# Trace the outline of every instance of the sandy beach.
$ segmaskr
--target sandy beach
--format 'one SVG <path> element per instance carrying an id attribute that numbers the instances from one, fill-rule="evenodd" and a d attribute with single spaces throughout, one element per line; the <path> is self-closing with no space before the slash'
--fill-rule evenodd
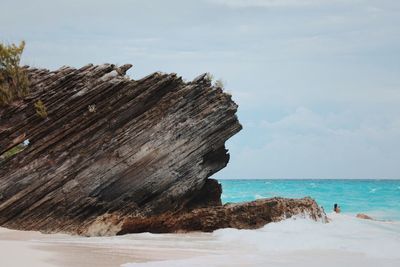
<path id="1" fill-rule="evenodd" d="M 39 248 L 35 248 L 35 242 L 29 241 L 30 238 L 36 238 L 42 236 L 39 234 L 34 232 L 30 232 L 12 231 L 4 228 L 0 228 L 0 254 L 2 265 L 12 267 L 21 266 L 44 267 L 50 267 L 57 266 L 49 262 L 52 256 L 55 257 L 55 255 L 51 253 Z"/>
<path id="2" fill-rule="evenodd" d="M 82 237 L 59 234 L 43 234 L 36 232 L 16 231 L 0 228 L 0 256 L 2 260 L 2 266 L 13 267 L 27 266 L 32 267 L 82 267 L 97 266 L 101 267 L 198 266 L 263 266 L 267 265 L 284 267 L 295 266 L 337 266 L 344 265 L 366 267 L 371 266 L 399 266 L 400 258 L 397 254 L 400 244 L 399 223 L 390 223 L 367 221 L 344 215 L 336 216 L 331 214 L 332 223 L 324 224 L 305 219 L 291 220 L 270 224 L 259 230 L 246 230 L 224 229 L 209 233 L 171 234 L 151 234 L 147 233 L 110 237 Z"/>
<path id="3" fill-rule="evenodd" d="M 120 266 L 125 263 L 132 262 L 136 262 L 159 261 L 175 259 L 184 259 L 190 257 L 203 255 L 194 251 L 186 250 L 174 251 L 173 249 L 153 247 L 133 248 L 122 244 L 112 244 L 112 242 L 100 242 L 96 243 L 96 240 L 101 239 L 105 240 L 110 238 L 88 238 L 76 237 L 59 234 L 42 234 L 38 232 L 22 231 L 11 230 L 4 228 L 0 228 L 0 257 L 4 266 L 11 267 L 19 267 L 23 266 L 36 267 L 62 267 L 66 266 L 83 267 L 97 266 L 102 267 Z"/>

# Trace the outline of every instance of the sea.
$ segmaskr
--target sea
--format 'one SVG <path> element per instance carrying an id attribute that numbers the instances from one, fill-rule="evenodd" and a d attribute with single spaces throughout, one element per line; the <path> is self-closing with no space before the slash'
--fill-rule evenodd
<path id="1" fill-rule="evenodd" d="M 250 201 L 262 198 L 268 198 L 278 196 L 292 198 L 300 198 L 309 196 L 315 199 L 319 205 L 323 207 L 326 212 L 331 212 L 335 203 L 339 205 L 343 214 L 351 215 L 355 215 L 359 213 L 364 213 L 378 220 L 387 220 L 400 221 L 400 180 L 391 180 L 367 179 L 363 180 L 347 179 L 245 179 L 240 180 L 218 180 L 222 185 L 223 190 L 222 199 L 223 203 Z"/>
<path id="2" fill-rule="evenodd" d="M 294 180 L 244 180 L 220 180 L 223 190 L 223 203 L 249 201 L 257 199 L 278 196 L 293 198 L 309 196 L 316 199 L 317 203 L 324 208 L 329 218 L 329 223 L 312 220 L 306 216 L 298 216 L 274 223 L 270 223 L 259 229 L 254 230 L 220 229 L 210 233 L 151 234 L 145 233 L 111 237 L 63 237 L 52 242 L 76 244 L 92 247 L 108 248 L 115 256 L 115 251 L 127 251 L 138 254 L 138 261 L 123 263 L 120 267 L 159 267 L 163 266 L 180 267 L 192 266 L 197 267 L 258 267 L 262 266 L 281 267 L 336 267 L 340 266 L 359 267 L 400 267 L 400 180 L 316 180 L 312 179 Z M 374 218 L 374 221 L 356 218 L 357 213 L 364 213 Z M 338 214 L 332 211 L 335 202 L 341 207 L 342 213 Z M 151 255 L 145 260 L 139 260 L 141 255 Z"/>

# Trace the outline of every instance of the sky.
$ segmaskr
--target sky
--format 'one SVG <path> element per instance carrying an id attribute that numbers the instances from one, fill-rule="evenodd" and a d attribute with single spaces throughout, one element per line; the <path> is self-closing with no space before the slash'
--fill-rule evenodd
<path id="1" fill-rule="evenodd" d="M 226 89 L 239 105 L 238 116 L 244 128 L 227 143 L 231 156 L 229 166 L 213 176 L 217 178 L 245 179 L 250 178 L 376 178 L 400 179 L 400 0 L 171 0 L 167 1 L 89 0 L 70 0 L 66 1 L 42 0 L 31 1 L 13 0 L 0 0 L 0 41 L 10 43 L 23 40 L 27 42 L 23 63 L 38 67 L 55 69 L 63 65 L 79 67 L 89 63 L 131 63 L 135 66 L 128 74 L 135 80 L 155 71 L 174 72 L 189 80 L 207 71 L 224 81 Z"/>

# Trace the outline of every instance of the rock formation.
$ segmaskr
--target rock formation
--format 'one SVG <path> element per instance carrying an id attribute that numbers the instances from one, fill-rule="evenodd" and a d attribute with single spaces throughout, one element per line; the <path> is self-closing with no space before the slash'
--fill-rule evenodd
<path id="1" fill-rule="evenodd" d="M 294 216 L 310 217 L 315 220 L 326 222 L 327 220 L 324 212 L 312 198 L 293 199 L 277 198 L 263 199 L 245 203 L 229 204 L 225 205 L 194 209 L 183 213 L 166 213 L 159 216 L 154 216 L 142 218 L 126 218 L 120 226 L 117 234 L 144 232 L 162 233 L 175 232 L 202 231 L 210 232 L 222 228 L 253 229 L 259 228 L 271 222 L 276 222 Z"/>
<path id="2" fill-rule="evenodd" d="M 373 218 L 365 214 L 360 213 L 356 215 L 356 218 L 370 220 L 375 220 Z"/>
<path id="3" fill-rule="evenodd" d="M 237 106 L 221 88 L 212 85 L 207 75 L 202 75 L 190 82 L 185 82 L 175 74 L 154 73 L 139 80 L 131 80 L 125 74 L 131 65 L 116 66 L 108 64 L 98 66 L 88 65 L 78 69 L 64 67 L 55 71 L 27 68 L 30 84 L 29 96 L 6 107 L 0 107 L 0 165 L 0 225 L 14 229 L 39 230 L 46 232 L 66 232 L 84 234 L 110 234 L 143 231 L 163 232 L 168 231 L 211 230 L 221 227 L 256 227 L 285 214 L 270 208 L 275 203 L 281 204 L 286 201 L 278 199 L 241 205 L 221 206 L 221 187 L 216 181 L 207 178 L 226 166 L 230 158 L 223 143 L 241 129 L 236 114 Z M 219 214 L 226 214 L 213 224 L 201 222 L 204 227 L 196 227 L 195 221 L 203 217 L 215 220 Z M 314 204 L 307 200 L 307 205 L 302 201 L 297 203 L 298 209 L 291 209 L 290 215 L 296 214 L 306 206 L 311 212 Z M 15 155 L 7 157 L 3 155 L 18 146 L 22 148 Z M 146 218 L 160 226 L 160 231 L 150 226 Z M 37 105 L 39 100 L 43 103 L 42 112 L 38 115 Z M 251 221 L 244 223 L 246 210 Z M 297 206 L 291 199 L 286 205 Z M 235 217 L 241 217 L 240 222 L 234 223 Z M 254 212 L 261 213 L 259 220 Z M 178 216 L 175 222 L 170 218 Z"/>

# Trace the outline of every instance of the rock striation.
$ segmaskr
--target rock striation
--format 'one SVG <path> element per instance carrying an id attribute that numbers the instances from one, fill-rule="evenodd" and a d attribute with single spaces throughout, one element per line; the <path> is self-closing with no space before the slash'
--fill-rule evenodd
<path id="1" fill-rule="evenodd" d="M 48 232 L 66 232 L 87 235 L 117 234 L 142 231 L 165 232 L 199 230 L 208 231 L 222 227 L 254 228 L 288 214 L 291 216 L 305 209 L 321 218 L 321 213 L 313 211 L 315 203 L 300 201 L 276 199 L 238 205 L 221 205 L 221 188 L 217 181 L 208 178 L 226 166 L 230 158 L 224 145 L 229 138 L 241 130 L 236 114 L 237 106 L 221 88 L 213 85 L 206 73 L 187 83 L 175 74 L 154 73 L 139 80 L 132 80 L 125 75 L 131 65 L 118 66 L 110 64 L 98 65 L 88 65 L 79 69 L 64 67 L 54 71 L 26 67 L 30 82 L 30 96 L 5 107 L 0 107 L 0 162 L 0 225 L 10 228 Z M 38 116 L 35 105 L 39 100 L 43 103 L 46 117 Z M 274 202 L 281 208 L 284 202 L 291 207 L 290 212 L 274 210 Z M 10 157 L 4 157 L 5 153 L 23 144 L 18 153 Z M 202 218 L 207 218 L 215 223 L 205 222 Z M 246 215 L 250 221 L 245 223 Z M 241 219 L 235 224 L 235 218 Z"/>

